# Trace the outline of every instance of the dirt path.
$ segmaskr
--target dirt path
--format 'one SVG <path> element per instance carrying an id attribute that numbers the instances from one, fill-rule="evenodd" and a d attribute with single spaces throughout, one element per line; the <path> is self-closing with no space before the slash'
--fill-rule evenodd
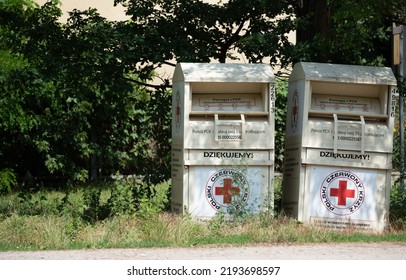
<path id="1" fill-rule="evenodd" d="M 101 249 L 81 250 L 47 251 L 34 251 L 24 252 L 14 251 L 0 252 L 0 260 L 112 260 L 214 260 L 218 259 L 235 260 L 330 260 L 406 260 L 406 243 L 335 243 L 333 244 L 315 244 L 293 245 L 275 245 L 240 247 L 169 248 L 148 248 L 126 249 Z"/>

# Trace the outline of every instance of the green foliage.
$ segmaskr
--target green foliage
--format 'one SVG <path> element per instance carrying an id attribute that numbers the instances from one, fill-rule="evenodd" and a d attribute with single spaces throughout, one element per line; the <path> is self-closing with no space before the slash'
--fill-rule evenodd
<path id="1" fill-rule="evenodd" d="M 102 204 L 101 200 L 102 190 L 99 188 L 92 188 L 84 192 L 83 203 L 84 201 L 84 210 L 82 214 L 82 219 L 86 222 L 91 223 L 89 224 L 94 224 L 98 221 L 106 219 L 110 213 L 109 209 L 107 204 Z"/>
<path id="2" fill-rule="evenodd" d="M 226 210 L 227 218 L 234 222 L 239 223 L 253 216 L 253 206 L 247 200 L 247 196 L 249 193 L 249 188 L 248 184 L 247 179 L 248 174 L 247 165 L 240 165 L 234 167 L 235 172 L 232 177 L 233 186 L 239 189 L 239 193 L 236 193 L 232 190 L 233 194 L 231 203 L 227 205 Z M 224 214 L 220 211 L 219 215 L 221 216 Z M 254 204 L 258 204 L 258 201 L 255 201 Z"/>
<path id="3" fill-rule="evenodd" d="M 111 196 L 108 203 L 111 210 L 111 215 L 134 215 L 137 209 L 136 202 L 136 197 L 133 196 L 136 194 L 136 189 L 139 184 L 136 179 L 132 178 L 125 178 L 116 180 L 112 187 L 111 192 Z M 140 200 L 146 193 L 138 193 Z"/>
<path id="4" fill-rule="evenodd" d="M 155 185 L 148 185 L 137 179 L 129 177 L 121 177 L 116 179 L 111 183 L 106 183 L 102 185 L 89 185 L 84 188 L 75 188 L 69 191 L 61 192 L 54 192 L 46 190 L 40 190 L 33 192 L 23 192 L 7 194 L 7 197 L 0 199 L 0 218 L 5 218 L 13 215 L 26 216 L 59 216 L 67 218 L 66 230 L 74 235 L 86 225 L 94 225 L 99 222 L 118 217 L 128 217 L 146 219 L 156 215 L 169 208 L 170 185 L 170 181 L 165 182 Z"/>
<path id="5" fill-rule="evenodd" d="M 23 67 L 27 66 L 27 63 L 22 56 L 17 54 L 13 54 L 10 50 L 1 50 L 0 48 L 0 68 L 3 73 L 9 73 L 17 69 L 23 68 Z M 1 34 L 0 37 L 1 39 Z"/>
<path id="6" fill-rule="evenodd" d="M 327 0 L 319 1 L 314 1 L 304 0 L 302 7 L 296 7 L 296 11 L 298 15 L 298 37 L 297 46 L 294 60 L 333 63 L 365 65 L 384 66 L 391 66 L 391 47 L 392 25 L 396 18 L 399 14 L 397 5 L 404 5 L 404 0 L 373 1 L 361 0 L 351 0 L 331 1 Z"/>
<path id="7" fill-rule="evenodd" d="M 143 180 L 149 184 L 156 184 L 168 180 L 170 176 L 171 144 L 171 92 L 165 91 L 155 91 L 145 96 L 140 96 L 135 103 L 136 108 L 133 124 L 136 130 L 132 134 L 134 145 L 127 155 L 127 163 L 132 169 L 123 169 L 121 173 L 128 174 L 135 174 L 144 175 Z"/>
<path id="8" fill-rule="evenodd" d="M 109 206 L 111 216 L 122 215 L 132 215 L 147 216 L 151 214 L 156 214 L 168 207 L 169 203 L 169 196 L 170 184 L 169 182 L 165 182 L 155 185 L 149 185 L 136 178 L 130 177 L 118 179 L 114 182 L 111 192 L 111 196 L 108 201 L 108 208 Z"/>
<path id="9" fill-rule="evenodd" d="M 163 1 L 159 0 L 115 0 L 115 4 L 120 3 L 125 6 L 127 15 L 132 16 L 132 21 L 129 26 L 134 34 L 144 34 L 141 41 L 137 36 L 133 46 L 138 47 L 140 43 L 155 47 L 150 49 L 150 53 L 145 54 L 149 62 L 159 65 L 174 58 L 178 61 L 187 62 L 209 62 L 211 58 L 223 63 L 227 59 L 236 60 L 236 53 L 244 54 L 248 61 L 254 63 L 262 62 L 267 57 L 271 57 L 270 62 L 274 65 L 281 62 L 285 66 L 289 61 L 289 54 L 294 45 L 288 40 L 287 34 L 294 29 L 294 18 L 288 16 L 294 13 L 289 1 L 275 1 L 271 3 L 266 0 L 241 0 L 212 3 L 196 0 Z"/>
<path id="10" fill-rule="evenodd" d="M 390 203 L 390 221 L 391 223 L 394 227 L 405 228 L 406 216 L 406 191 L 401 189 L 400 187 L 400 183 L 399 181 L 391 188 Z"/>
<path id="11" fill-rule="evenodd" d="M 18 202 L 17 213 L 20 215 L 30 216 L 43 215 L 58 215 L 63 207 L 63 202 L 60 198 L 56 197 L 55 198 L 47 197 L 45 192 L 39 192 L 35 194 L 31 193 L 19 193 L 18 198 Z"/>
<path id="12" fill-rule="evenodd" d="M 223 244 L 233 244 L 284 243 L 335 242 L 364 241 L 377 242 L 388 241 L 405 242 L 405 236 L 401 220 L 395 221 L 396 229 L 392 228 L 388 233 L 382 235 L 351 232 L 340 232 L 306 226 L 283 215 L 272 215 L 266 212 L 243 219 L 231 221 L 222 214 L 208 221 L 197 221 L 188 216 L 178 216 L 161 211 L 168 199 L 167 192 L 170 185 L 168 181 L 152 187 L 152 192 L 148 201 L 141 199 L 139 210 L 132 215 L 125 214 L 110 216 L 102 219 L 103 213 L 102 209 L 108 210 L 111 195 L 108 187 L 110 183 L 100 186 L 93 185 L 83 186 L 63 192 L 41 190 L 27 195 L 6 194 L 0 197 L 0 250 L 22 250 L 82 248 L 91 248 L 171 246 L 191 246 Z M 397 197 L 400 193 L 394 191 L 392 195 L 394 203 L 390 205 L 396 210 L 393 205 L 397 205 L 399 210 L 404 209 L 404 198 Z M 404 213 L 399 213 L 399 217 L 404 218 Z M 117 179 L 123 185 L 123 178 Z M 130 185 L 131 180 L 124 180 Z"/>
<path id="13" fill-rule="evenodd" d="M 169 79 L 164 78 L 161 85 L 147 85 L 156 74 L 155 69 L 165 64 L 174 66 L 172 61 L 208 62 L 214 59 L 223 62 L 236 59 L 236 54 L 243 55 L 249 63 L 266 63 L 283 68 L 298 60 L 382 65 L 388 63 L 387 58 L 390 32 L 388 23 L 392 18 L 401 23 L 403 18 L 395 11 L 405 0 L 365 1 L 312 1 L 328 6 L 329 25 L 320 24 L 321 18 L 308 13 L 302 13 L 297 1 L 238 0 L 213 3 L 195 0 L 164 1 L 160 0 L 114 0 L 124 5 L 131 20 L 119 22 L 106 20 L 94 9 L 70 11 L 66 24 L 58 21 L 61 12 L 59 1 L 49 1 L 41 6 L 30 0 L 6 0 L 0 2 L 0 148 L 0 170 L 12 168 L 19 181 L 29 172 L 35 182 L 53 176 L 65 181 L 84 181 L 116 173 L 141 175 L 149 185 L 164 182 L 170 177 L 171 119 L 171 96 Z M 286 91 L 286 82 L 278 80 L 275 123 L 275 170 L 282 171 Z M 309 40 L 293 45 L 287 36 L 290 31 L 308 29 L 313 26 L 321 26 L 326 32 L 317 32 Z M 305 7 L 311 1 L 303 1 Z"/>
<path id="14" fill-rule="evenodd" d="M 151 78 L 151 70 L 135 73 L 133 64 L 138 62 L 142 53 L 126 49 L 129 35 L 125 22 L 111 22 L 101 17 L 94 8 L 86 11 L 73 10 L 66 24 L 58 23 L 58 17 L 62 14 L 57 1 L 50 1 L 42 6 L 28 5 L 28 1 L 6 1 L 0 3 L 0 52 L 6 55 L 1 57 L 0 80 L 0 156 L 5 159 L 0 163 L 0 169 L 12 167 L 21 179 L 28 170 L 35 180 L 52 176 L 74 181 L 83 181 L 120 172 L 124 174 L 141 174 L 153 182 L 166 180 L 169 176 L 170 138 L 170 94 L 166 92 L 150 92 L 138 85 L 141 81 L 140 77 Z M 151 172 L 151 163 L 158 168 Z M 138 58 L 132 56 L 133 52 L 139 54 Z"/>
<path id="15" fill-rule="evenodd" d="M 401 139 L 401 129 L 400 125 L 401 125 L 399 117 L 399 106 L 397 106 L 396 109 L 393 138 L 393 146 L 392 159 L 393 169 L 399 171 L 400 169 L 401 161 L 400 163 L 401 157 L 400 149 Z M 403 105 L 405 109 L 406 102 L 405 104 L 405 100 L 403 97 Z M 406 144 L 406 140 L 403 136 L 404 141 L 405 141 L 404 145 Z M 406 155 L 406 151 L 404 156 L 405 157 Z M 405 125 L 404 123 L 405 127 L 406 129 L 406 123 Z M 400 100 L 399 98 L 398 101 Z"/>
<path id="16" fill-rule="evenodd" d="M 151 214 L 157 214 L 163 212 L 164 210 L 168 210 L 169 206 L 170 189 L 171 185 L 170 182 L 166 181 L 149 187 L 150 191 L 150 196 L 146 198 L 142 198 L 140 202 L 138 211 L 139 215 L 143 216 L 147 216 Z"/>
<path id="17" fill-rule="evenodd" d="M 274 214 L 281 214 L 282 208 L 282 185 L 283 179 L 282 175 L 280 175 L 274 177 L 273 185 L 274 189 Z"/>
<path id="18" fill-rule="evenodd" d="M 282 172 L 283 168 L 284 150 L 284 144 L 286 125 L 287 100 L 288 90 L 288 81 L 285 79 L 277 79 L 276 84 L 276 94 L 275 129 L 274 133 L 275 137 L 275 171 Z"/>
<path id="19" fill-rule="evenodd" d="M 5 169 L 1 170 L 0 171 L 0 194 L 8 192 L 8 193 L 12 192 L 13 188 L 17 185 L 17 181 L 16 176 L 13 170 L 8 168 Z"/>

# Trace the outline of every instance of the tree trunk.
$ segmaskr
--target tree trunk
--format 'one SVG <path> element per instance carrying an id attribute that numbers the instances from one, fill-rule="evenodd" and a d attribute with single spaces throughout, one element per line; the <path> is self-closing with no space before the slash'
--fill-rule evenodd
<path id="1" fill-rule="evenodd" d="M 306 18 L 307 16 L 308 23 L 305 28 L 297 30 L 297 42 L 312 42 L 316 34 L 325 40 L 330 41 L 331 19 L 331 5 L 328 4 L 326 0 L 303 0 L 301 5 L 297 9 L 297 14 L 298 18 Z"/>

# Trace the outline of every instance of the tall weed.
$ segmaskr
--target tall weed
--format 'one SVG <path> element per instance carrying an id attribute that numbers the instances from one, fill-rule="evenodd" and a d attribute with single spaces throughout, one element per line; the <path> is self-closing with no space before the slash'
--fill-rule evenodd
<path id="1" fill-rule="evenodd" d="M 0 233 L 0 247 L 4 248 L 23 249 L 25 250 L 30 249 L 57 249 L 64 248 L 70 241 L 69 236 L 66 232 L 64 219 L 63 217 L 49 216 L 26 216 L 12 215 L 1 222 Z"/>
<path id="2" fill-rule="evenodd" d="M 186 246 L 195 245 L 202 238 L 210 234 L 205 223 L 195 221 L 186 216 L 182 216 L 164 212 L 157 214 L 148 216 L 140 217 L 139 222 L 140 229 L 142 233 L 142 239 L 146 242 L 152 243 L 157 245 L 172 246 Z"/>

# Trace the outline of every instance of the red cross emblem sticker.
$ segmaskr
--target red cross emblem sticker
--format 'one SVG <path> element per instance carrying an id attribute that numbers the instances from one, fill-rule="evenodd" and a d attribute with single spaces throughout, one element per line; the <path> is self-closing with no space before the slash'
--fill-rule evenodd
<path id="1" fill-rule="evenodd" d="M 365 188 L 361 179 L 353 172 L 346 170 L 338 170 L 329 174 L 324 180 L 320 188 L 320 195 L 321 201 L 326 209 L 336 215 L 350 215 L 359 210 L 364 202 L 365 196 Z"/>
<path id="2" fill-rule="evenodd" d="M 298 93 L 296 89 L 293 95 L 291 113 L 291 126 L 292 132 L 295 132 L 297 128 L 299 117 L 299 104 Z"/>
<path id="3" fill-rule="evenodd" d="M 233 187 L 232 184 L 232 179 L 230 178 L 226 178 L 224 179 L 223 180 L 223 187 L 216 187 L 215 190 L 215 194 L 223 196 L 223 203 L 227 204 L 231 204 L 233 195 L 237 195 L 240 193 L 240 189 L 237 187 Z"/>
<path id="4" fill-rule="evenodd" d="M 247 203 L 249 198 L 249 186 L 246 179 L 244 175 L 238 171 L 233 169 L 223 169 L 213 173 L 209 178 L 206 184 L 205 191 L 205 195 L 207 200 L 211 207 L 217 210 L 228 207 L 229 205 L 233 203 L 233 199 L 237 196 L 243 199 L 238 199 L 238 201 L 243 203 Z"/>
<path id="5" fill-rule="evenodd" d="M 338 183 L 338 188 L 331 188 L 330 191 L 330 196 L 333 197 L 337 197 L 337 204 L 341 206 L 346 206 L 347 202 L 347 197 L 350 198 L 354 198 L 355 192 L 355 190 L 351 190 L 347 189 L 347 181 L 343 180 L 339 180 Z"/>
<path id="6" fill-rule="evenodd" d="M 175 116 L 175 126 L 177 131 L 179 131 L 181 122 L 181 102 L 180 95 L 179 91 L 177 91 L 176 95 L 176 99 Z"/>

